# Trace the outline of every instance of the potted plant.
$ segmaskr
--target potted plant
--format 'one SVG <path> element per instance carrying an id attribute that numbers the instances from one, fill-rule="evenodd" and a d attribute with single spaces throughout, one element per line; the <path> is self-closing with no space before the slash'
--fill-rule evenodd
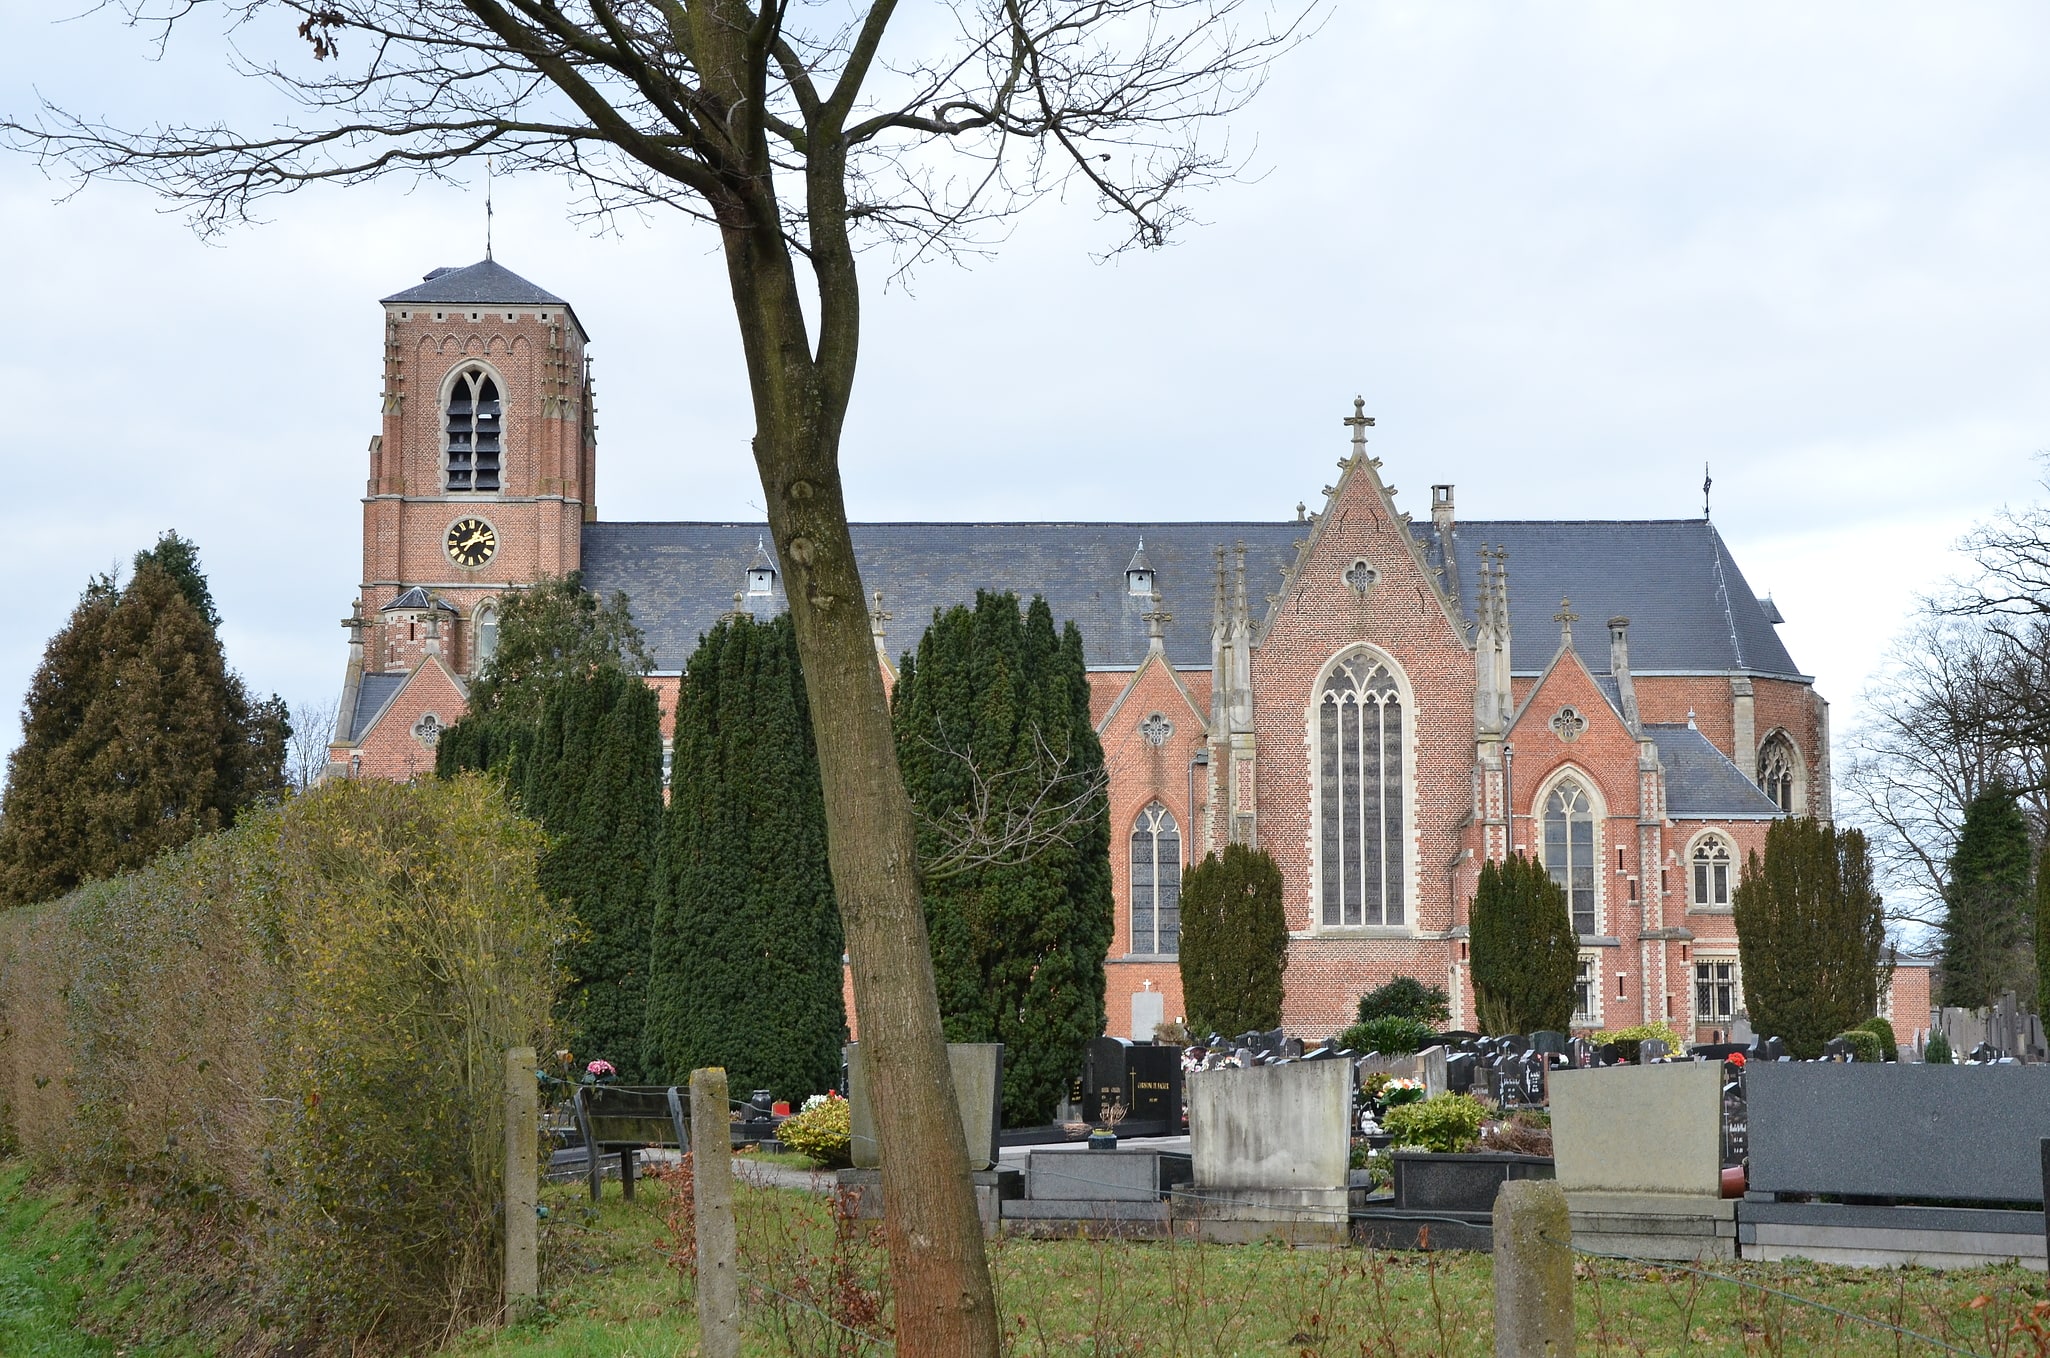
<path id="1" fill-rule="evenodd" d="M 1087 1140 L 1087 1147 L 1092 1150 L 1114 1149 L 1118 1143 L 1116 1129 L 1124 1119 L 1126 1112 L 1119 1097 L 1113 1096 L 1104 1103 L 1102 1113 L 1104 1125 L 1093 1130 Z"/>

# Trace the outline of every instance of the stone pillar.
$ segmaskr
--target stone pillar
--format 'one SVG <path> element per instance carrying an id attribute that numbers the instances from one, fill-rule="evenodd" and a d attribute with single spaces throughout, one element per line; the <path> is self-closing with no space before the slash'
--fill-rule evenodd
<path id="1" fill-rule="evenodd" d="M 690 1080 L 692 1153 L 697 1255 L 696 1305 L 702 1358 L 740 1358 L 740 1303 L 737 1269 L 737 1236 L 733 1208 L 729 1104 L 726 1073 L 722 1067 L 693 1070 Z"/>
<path id="2" fill-rule="evenodd" d="M 1495 1289 L 1496 1358 L 1574 1358 L 1575 1344 L 1570 1218 L 1565 1190 L 1554 1180 L 1512 1180 L 1501 1185 L 1493 1207 L 1493 1266 Z"/>
<path id="3" fill-rule="evenodd" d="M 504 1295 L 507 1318 L 513 1318 L 538 1300 L 537 1204 L 538 1190 L 538 1102 L 536 1082 L 536 1051 L 530 1047 L 515 1047 L 505 1053 Z"/>
<path id="4" fill-rule="evenodd" d="M 1758 763 L 1758 745 L 1755 726 L 1753 681 L 1749 677 L 1735 676 L 1730 679 L 1733 702 L 1733 748 L 1729 755 L 1747 777 L 1756 782 L 1759 774 Z"/>

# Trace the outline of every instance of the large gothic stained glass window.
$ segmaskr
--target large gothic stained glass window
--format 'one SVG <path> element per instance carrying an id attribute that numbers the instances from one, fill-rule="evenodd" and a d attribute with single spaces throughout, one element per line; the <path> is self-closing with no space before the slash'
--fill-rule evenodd
<path id="1" fill-rule="evenodd" d="M 1181 881 L 1181 851 L 1177 824 L 1166 806 L 1154 801 L 1138 817 L 1131 838 L 1131 868 L 1132 952 L 1136 954 L 1174 955 L 1179 951 L 1179 896 Z"/>
<path id="2" fill-rule="evenodd" d="M 1406 796 L 1403 769 L 1404 713 L 1398 685 L 1386 666 L 1365 652 L 1342 659 L 1324 681 L 1315 716 L 1318 770 L 1321 921 L 1325 927 L 1404 924 Z"/>
<path id="3" fill-rule="evenodd" d="M 1552 878 L 1565 891 L 1575 933 L 1586 937 L 1596 932 L 1594 819 L 1590 799 L 1579 783 L 1567 778 L 1556 785 L 1546 801 L 1543 822 L 1544 862 Z"/>
<path id="4" fill-rule="evenodd" d="M 472 368 L 458 374 L 451 389 L 447 411 L 447 491 L 495 492 L 500 489 L 501 411 L 500 394 L 491 376 L 481 370 Z"/>

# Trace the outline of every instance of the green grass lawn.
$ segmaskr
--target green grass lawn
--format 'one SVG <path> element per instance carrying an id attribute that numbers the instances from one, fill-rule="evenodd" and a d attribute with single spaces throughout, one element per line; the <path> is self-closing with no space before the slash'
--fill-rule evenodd
<path id="1" fill-rule="evenodd" d="M 1152 1242 L 999 1240 L 991 1248 L 1011 1358 L 1234 1358 L 1238 1355 L 1286 1355 L 1290 1358 L 1479 1358 L 1492 1352 L 1492 1280 L 1488 1256 Z M 672 1258 L 687 1230 L 667 1183 L 650 1179 L 629 1205 L 613 1183 L 595 1208 L 576 1184 L 545 1191 L 543 1303 L 539 1313 L 511 1326 L 448 1336 L 440 1358 L 664 1358 L 697 1353 L 689 1283 Z M 0 1354 L 8 1358 L 208 1354 L 207 1341 L 182 1336 L 176 1267 L 46 1185 L 30 1185 L 20 1165 L 0 1161 Z M 1575 1271 L 1579 1342 L 1582 1355 L 1723 1354 L 1762 1358 L 1801 1354 L 1934 1355 L 1941 1350 L 1747 1289 L 1663 1268 L 1583 1259 Z M 806 1305 L 836 1314 L 862 1332 L 886 1332 L 890 1318 L 880 1244 L 866 1224 L 837 1219 L 828 1201 L 791 1191 L 737 1188 L 743 1274 L 754 1281 L 746 1311 L 749 1355 L 851 1355 L 889 1352 L 836 1329 Z M 2042 1358 L 2047 1346 L 2026 1328 L 2045 1295 L 2043 1275 L 2015 1268 L 1949 1272 L 1731 1263 L 1713 1271 L 1904 1325 L 1988 1358 Z"/>

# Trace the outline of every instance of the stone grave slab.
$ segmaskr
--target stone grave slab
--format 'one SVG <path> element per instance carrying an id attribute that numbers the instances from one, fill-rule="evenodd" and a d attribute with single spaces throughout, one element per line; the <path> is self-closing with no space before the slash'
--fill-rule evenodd
<path id="1" fill-rule="evenodd" d="M 1002 1044 L 948 1044 L 948 1054 L 958 1107 L 973 1171 L 994 1169 L 997 1160 L 998 1134 L 1002 1125 Z M 848 1097 L 852 1137 L 851 1156 L 855 1169 L 879 1169 L 882 1163 L 872 1103 L 860 1053 L 860 1042 L 846 1044 L 843 1049 L 848 1071 Z"/>

